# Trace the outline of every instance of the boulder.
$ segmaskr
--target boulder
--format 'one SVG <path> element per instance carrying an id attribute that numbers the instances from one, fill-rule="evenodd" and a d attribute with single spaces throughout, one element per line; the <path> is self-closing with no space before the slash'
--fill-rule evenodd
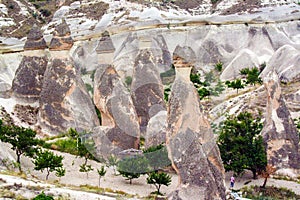
<path id="1" fill-rule="evenodd" d="M 160 75 L 153 60 L 153 53 L 147 49 L 143 49 L 145 50 L 140 50 L 134 64 L 134 69 L 131 87 L 131 92 L 138 119 L 140 125 L 141 133 L 145 134 L 148 123 L 151 117 L 152 117 L 162 110 L 166 110 L 166 106 L 164 100 L 164 89 L 160 77 Z"/>
<path id="2" fill-rule="evenodd" d="M 182 67 L 181 63 L 184 63 L 184 66 L 193 66 L 185 61 L 189 59 L 185 57 L 181 58 L 176 55 L 176 77 L 171 89 L 168 111 L 167 128 L 167 146 L 170 159 L 173 167 L 179 176 L 179 184 L 176 190 L 169 194 L 168 199 L 175 200 L 183 200 L 187 199 L 196 200 L 201 199 L 205 200 L 212 199 L 225 199 L 225 188 L 224 184 L 225 172 L 217 145 L 209 122 L 204 115 L 202 110 L 200 110 L 200 102 L 198 94 L 192 83 L 189 79 L 191 67 Z"/>
<path id="3" fill-rule="evenodd" d="M 79 132 L 90 131 L 95 127 L 99 125 L 99 121 L 95 109 L 95 107 L 87 92 L 84 84 L 80 77 L 80 74 L 75 69 L 72 61 L 67 58 L 52 58 L 47 67 L 44 77 L 44 81 L 39 101 L 40 106 L 39 113 L 39 124 L 44 131 L 53 134 L 58 134 L 66 131 L 70 128 L 76 128 Z"/>
<path id="4" fill-rule="evenodd" d="M 100 152 L 104 157 L 110 155 L 106 153 L 117 153 L 123 150 L 131 148 L 139 149 L 139 140 L 140 134 L 138 120 L 130 94 L 124 85 L 114 67 L 109 65 L 105 67 L 99 68 L 96 72 L 95 76 L 94 99 L 95 104 L 101 113 L 101 125 L 105 128 L 96 128 L 93 132 L 97 141 L 96 145 L 98 147 L 96 152 Z M 106 150 L 111 148 L 111 150 Z"/>
<path id="5" fill-rule="evenodd" d="M 272 70 L 264 79 L 264 84 L 267 94 L 267 104 L 265 120 L 264 129 L 263 127 L 262 134 L 263 138 L 266 145 L 268 163 L 273 166 L 280 170 L 289 169 L 300 169 L 300 165 L 299 161 L 300 157 L 299 150 L 299 136 L 295 125 L 288 109 L 285 103 L 285 101 L 281 92 L 280 82 L 277 73 Z"/>
<path id="6" fill-rule="evenodd" d="M 58 51 L 63 50 L 68 50 L 72 47 L 74 42 L 71 36 L 71 32 L 68 25 L 65 20 L 62 20 L 62 23 L 56 26 L 53 35 L 53 37 L 50 43 L 49 49 L 52 50 Z"/>
<path id="7" fill-rule="evenodd" d="M 27 36 L 27 39 L 24 46 L 24 50 L 33 50 L 46 49 L 47 47 L 46 43 L 43 37 L 43 34 L 40 29 L 37 25 L 33 25 L 32 29 L 30 31 Z"/>
<path id="8" fill-rule="evenodd" d="M 166 142 L 166 129 L 165 131 L 167 124 L 166 125 L 167 117 L 167 112 L 166 110 L 162 110 L 152 117 L 149 121 L 147 127 L 145 139 L 145 148 L 148 148 L 152 146 L 157 146 L 161 144 Z"/>

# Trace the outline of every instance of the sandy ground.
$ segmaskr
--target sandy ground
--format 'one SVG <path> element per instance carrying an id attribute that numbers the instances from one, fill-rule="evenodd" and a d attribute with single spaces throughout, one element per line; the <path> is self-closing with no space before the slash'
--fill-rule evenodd
<path id="1" fill-rule="evenodd" d="M 66 169 L 66 175 L 60 179 L 61 183 L 68 185 L 76 185 L 74 186 L 86 185 L 99 186 L 99 177 L 97 171 L 103 164 L 92 161 L 88 161 L 88 164 L 91 164 L 94 170 L 87 174 L 85 173 L 79 172 L 79 167 L 85 160 L 69 154 L 58 152 L 54 152 L 64 156 L 63 164 Z M 101 180 L 101 188 L 109 188 L 113 190 L 121 191 L 141 197 L 146 197 L 152 192 L 156 190 L 154 186 L 146 184 L 146 174 L 137 179 L 133 179 L 131 186 L 128 181 L 123 177 L 119 175 L 115 175 L 113 168 L 106 168 L 107 172 L 105 176 Z M 235 183 L 234 189 L 238 189 L 245 186 L 256 185 L 262 185 L 264 180 L 265 179 L 260 178 L 256 180 L 252 179 L 252 173 L 246 173 L 241 177 L 235 177 L 236 182 Z M 269 179 L 266 185 L 273 185 L 277 187 L 285 187 L 291 190 L 300 195 L 300 184 L 292 181 L 279 180 L 273 179 Z M 22 157 L 22 166 L 26 169 L 26 174 L 32 174 L 32 177 L 42 180 L 46 180 L 45 179 L 46 174 L 39 171 L 34 171 L 32 161 L 26 157 Z M 175 189 L 178 183 L 178 177 L 176 174 L 172 174 L 172 180 L 171 185 L 167 187 L 162 185 L 161 192 L 165 194 L 169 193 Z M 49 177 L 49 182 L 57 181 L 59 178 L 55 176 L 55 173 L 51 173 Z M 233 173 L 226 173 L 226 177 L 225 182 L 227 188 L 229 188 L 229 184 L 230 177 Z M 13 155 L 13 153 L 9 150 L 6 155 Z"/>

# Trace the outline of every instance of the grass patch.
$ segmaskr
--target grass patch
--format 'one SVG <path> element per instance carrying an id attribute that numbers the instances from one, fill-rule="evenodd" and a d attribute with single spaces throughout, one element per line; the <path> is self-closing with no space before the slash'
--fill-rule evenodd
<path id="1" fill-rule="evenodd" d="M 68 153 L 75 155 L 77 155 L 78 151 L 77 150 L 77 140 L 72 138 L 66 138 L 68 139 L 64 139 L 58 140 L 52 143 L 47 143 L 47 146 L 44 148 L 49 148 L 55 150 Z"/>
<path id="2" fill-rule="evenodd" d="M 250 188 L 246 187 L 245 187 L 241 189 L 243 197 L 249 198 L 255 200 L 273 200 L 292 199 L 300 199 L 300 195 L 295 194 L 294 192 L 286 188 L 278 188 L 273 186 L 269 186 L 265 188 L 261 188 L 260 186 L 251 186 Z"/>

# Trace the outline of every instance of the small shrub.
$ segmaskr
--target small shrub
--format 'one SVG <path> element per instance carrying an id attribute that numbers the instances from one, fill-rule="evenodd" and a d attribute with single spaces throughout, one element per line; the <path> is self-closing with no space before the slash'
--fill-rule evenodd
<path id="1" fill-rule="evenodd" d="M 48 17 L 51 15 L 51 11 L 47 9 L 41 9 L 40 11 L 43 16 Z"/>
<path id="2" fill-rule="evenodd" d="M 55 199 L 51 196 L 46 195 L 43 191 L 42 193 L 38 195 L 34 198 L 32 199 L 35 200 L 53 200 Z"/>
<path id="3" fill-rule="evenodd" d="M 219 62 L 215 64 L 215 69 L 219 72 L 221 72 L 223 68 L 223 63 L 221 62 Z"/>
<path id="4" fill-rule="evenodd" d="M 130 76 L 126 76 L 125 81 L 126 84 L 129 88 L 131 85 L 132 81 L 132 77 Z"/>
<path id="5" fill-rule="evenodd" d="M 171 182 L 171 176 L 165 173 L 151 172 L 153 173 L 150 173 L 147 179 L 147 183 L 149 184 L 153 184 L 156 188 L 157 189 L 156 194 L 161 195 L 163 194 L 160 191 L 160 189 L 162 185 L 169 186 Z"/>

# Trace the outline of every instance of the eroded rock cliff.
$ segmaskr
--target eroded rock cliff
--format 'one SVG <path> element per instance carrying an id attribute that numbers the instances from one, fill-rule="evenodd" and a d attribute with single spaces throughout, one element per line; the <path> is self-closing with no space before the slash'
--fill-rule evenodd
<path id="1" fill-rule="evenodd" d="M 299 150 L 299 136 L 297 130 L 291 117 L 282 94 L 278 76 L 276 72 L 272 71 L 265 77 L 264 81 L 264 85 L 267 92 L 267 100 L 266 119 L 265 123 L 264 128 L 262 132 L 263 137 L 266 144 L 267 154 L 268 163 L 278 169 L 278 173 L 282 173 L 286 174 L 293 173 L 297 174 L 297 170 L 300 170 L 300 165 L 299 161 L 300 157 Z M 290 172 L 286 170 L 292 170 Z"/>

